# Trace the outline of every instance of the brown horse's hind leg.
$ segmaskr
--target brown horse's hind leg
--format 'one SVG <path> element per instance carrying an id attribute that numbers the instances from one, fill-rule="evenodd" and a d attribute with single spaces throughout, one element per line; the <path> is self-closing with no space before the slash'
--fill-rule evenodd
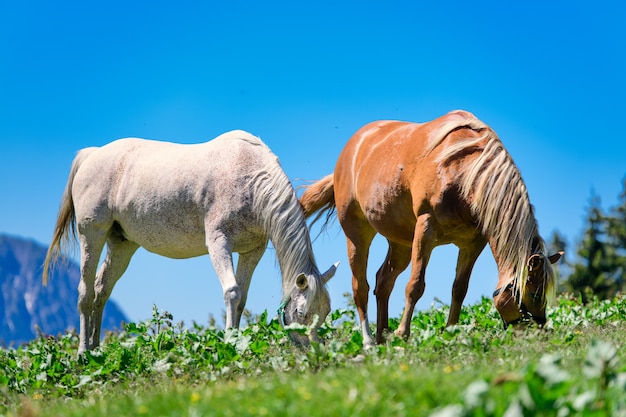
<path id="1" fill-rule="evenodd" d="M 395 282 L 400 273 L 406 269 L 411 259 L 411 247 L 404 246 L 394 242 L 388 241 L 389 247 L 386 259 L 376 274 L 376 286 L 374 291 L 377 301 L 377 320 L 376 343 L 382 343 L 384 339 L 384 333 L 388 328 L 388 310 L 389 298 L 395 284 Z"/>
<path id="2" fill-rule="evenodd" d="M 418 217 L 416 224 L 412 252 L 412 266 L 411 275 L 407 284 L 405 293 L 406 299 L 404 312 L 396 334 L 402 337 L 408 337 L 410 333 L 410 323 L 412 318 L 415 305 L 422 295 L 425 289 L 425 272 L 434 244 L 433 232 L 429 226 L 430 215 L 425 214 Z"/>
<path id="3" fill-rule="evenodd" d="M 458 323 L 462 304 L 467 292 L 469 280 L 473 267 L 478 257 L 484 248 L 486 243 L 482 240 L 474 245 L 469 247 L 459 248 L 459 253 L 456 270 L 456 274 L 452 289 L 452 293 L 451 306 L 447 323 L 447 327 Z"/>
<path id="4" fill-rule="evenodd" d="M 370 245 L 376 233 L 374 229 L 360 216 L 348 213 L 344 216 L 340 217 L 342 227 L 346 235 L 348 259 L 352 273 L 352 286 L 355 305 L 359 314 L 364 346 L 369 347 L 374 345 L 374 341 L 369 328 L 369 321 L 367 312 L 368 302 L 369 285 L 367 281 L 367 265 Z"/>

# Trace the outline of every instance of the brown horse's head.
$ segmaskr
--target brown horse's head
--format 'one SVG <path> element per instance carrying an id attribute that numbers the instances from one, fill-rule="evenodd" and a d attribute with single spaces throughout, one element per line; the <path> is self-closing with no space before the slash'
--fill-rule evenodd
<path id="1" fill-rule="evenodd" d="M 526 262 L 524 274 L 519 275 L 522 279 L 515 278 L 507 284 L 496 289 L 493 295 L 495 305 L 506 326 L 511 325 L 528 324 L 533 321 L 540 325 L 545 324 L 546 320 L 545 310 L 549 300 L 554 297 L 555 286 L 554 273 L 551 265 L 560 259 L 564 252 L 559 252 L 549 256 L 538 253 L 531 255 Z"/>

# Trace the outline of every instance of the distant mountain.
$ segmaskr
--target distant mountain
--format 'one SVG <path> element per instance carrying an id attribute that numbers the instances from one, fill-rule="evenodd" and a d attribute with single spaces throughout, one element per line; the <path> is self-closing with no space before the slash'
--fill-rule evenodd
<path id="1" fill-rule="evenodd" d="M 47 286 L 42 286 L 42 268 L 47 248 L 31 240 L 0 234 L 0 345 L 15 346 L 35 339 L 41 332 L 46 335 L 56 335 L 71 329 L 79 329 L 79 318 L 77 308 L 77 290 L 80 277 L 79 267 L 74 263 L 60 264 L 51 276 Z M 108 300 L 103 317 L 103 330 L 119 329 L 122 322 L 128 321 L 114 301 Z"/>

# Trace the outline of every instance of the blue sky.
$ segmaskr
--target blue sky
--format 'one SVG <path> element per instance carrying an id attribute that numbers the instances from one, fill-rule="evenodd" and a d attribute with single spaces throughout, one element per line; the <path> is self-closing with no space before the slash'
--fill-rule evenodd
<path id="1" fill-rule="evenodd" d="M 592 190 L 601 197 L 605 207 L 616 203 L 626 171 L 626 138 L 623 128 L 626 112 L 626 6 L 620 1 L 574 2 L 445 2 L 391 1 L 385 2 L 282 2 L 124 1 L 95 2 L 3 1 L 0 13 L 0 232 L 27 237 L 48 245 L 71 161 L 78 149 L 132 136 L 186 143 L 206 141 L 230 129 L 243 129 L 261 137 L 277 155 L 294 185 L 329 174 L 345 142 L 361 125 L 380 118 L 423 122 L 458 108 L 469 110 L 496 130 L 517 164 L 528 187 L 543 236 L 547 238 L 557 228 L 574 243 L 582 232 L 585 208 Z M 205 323 L 210 313 L 220 321 L 224 308 L 219 284 L 208 257 L 174 261 L 140 251 L 111 295 L 134 321 L 150 318 L 152 303 L 174 314 L 175 319 Z M 313 243 L 321 270 L 338 260 L 343 263 L 329 286 L 334 309 L 346 305 L 342 294 L 351 290 L 344 238 L 337 224 Z M 272 249 L 266 253 L 253 278 L 247 306 L 253 313 L 274 312 L 280 301 L 280 276 Z M 449 246 L 436 249 L 427 272 L 427 289 L 417 308 L 428 308 L 436 297 L 449 303 L 457 249 Z M 497 280 L 496 266 L 487 249 L 475 267 L 466 303 L 492 293 Z M 391 314 L 401 314 L 406 274 L 399 278 L 391 302 Z M 370 283 L 387 250 L 382 240 L 377 239 L 372 250 Z"/>

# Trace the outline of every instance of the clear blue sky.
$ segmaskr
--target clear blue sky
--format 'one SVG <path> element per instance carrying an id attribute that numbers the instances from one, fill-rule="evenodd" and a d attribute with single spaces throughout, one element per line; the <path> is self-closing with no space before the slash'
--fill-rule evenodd
<path id="1" fill-rule="evenodd" d="M 49 243 L 71 161 L 78 149 L 132 136 L 188 143 L 206 141 L 230 129 L 243 129 L 261 137 L 281 159 L 284 169 L 297 186 L 301 179 L 317 179 L 331 172 L 341 148 L 356 129 L 375 119 L 429 120 L 454 109 L 468 109 L 496 130 L 516 162 L 526 182 L 544 238 L 557 228 L 574 243 L 582 232 L 584 211 L 592 189 L 600 196 L 605 207 L 616 202 L 626 170 L 626 24 L 624 1 L 433 2 L 401 1 L 374 2 L 302 2 L 110 1 L 106 2 L 15 0 L 0 4 L 0 231 Z M 223 308 L 221 289 L 208 257 L 174 261 L 140 251 L 112 295 L 133 321 L 150 318 L 152 303 L 174 314 L 175 319 L 205 323 L 210 312 L 221 321 Z M 334 308 L 346 306 L 342 294 L 351 288 L 343 234 L 337 224 L 313 243 L 321 270 L 340 259 L 341 267 L 329 285 Z M 247 307 L 255 313 L 274 312 L 280 301 L 280 274 L 271 249 L 264 257 L 253 278 Z M 436 249 L 427 273 L 427 290 L 417 308 L 428 308 L 436 297 L 448 303 L 457 255 L 454 246 Z M 475 268 L 466 302 L 472 302 L 492 292 L 497 280 L 495 262 L 487 249 Z M 406 277 L 400 277 L 391 300 L 391 314 L 401 313 Z M 372 278 L 387 250 L 379 238 L 372 250 Z"/>

